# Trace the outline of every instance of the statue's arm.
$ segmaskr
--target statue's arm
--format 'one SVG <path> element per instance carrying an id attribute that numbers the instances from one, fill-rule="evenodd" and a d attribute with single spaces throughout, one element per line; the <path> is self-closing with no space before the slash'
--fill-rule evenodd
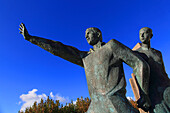
<path id="1" fill-rule="evenodd" d="M 141 57 L 137 54 L 134 52 L 129 48 L 116 40 L 110 40 L 114 43 L 112 43 L 113 54 L 118 58 L 124 62 L 129 66 L 132 68 L 133 68 L 133 72 L 136 76 L 140 89 L 140 90 L 139 94 L 140 92 L 141 97 L 140 102 L 139 100 L 140 106 L 138 107 L 146 108 L 148 111 L 148 109 L 150 105 L 150 100 L 148 96 L 149 91 L 148 88 L 149 84 L 150 70 L 149 66 L 146 61 L 144 61 L 142 57 Z"/>
<path id="2" fill-rule="evenodd" d="M 22 25 L 21 23 L 20 28 L 21 26 L 20 31 L 22 32 L 20 32 L 24 37 L 25 39 L 34 44 L 55 55 L 60 57 L 64 59 L 80 66 L 83 67 L 82 57 L 80 57 L 87 53 L 86 52 L 80 51 L 74 47 L 62 44 L 61 42 L 57 41 L 55 41 L 39 37 L 29 35 L 23 23 Z"/>
<path id="3" fill-rule="evenodd" d="M 166 72 L 163 60 L 162 53 L 161 52 L 157 50 L 157 52 L 159 56 L 160 60 L 159 58 L 159 63 L 161 64 L 164 71 L 166 74 Z"/>
<path id="4" fill-rule="evenodd" d="M 132 68 L 134 73 L 137 77 L 140 86 L 144 92 L 144 93 L 148 94 L 148 86 L 150 73 L 150 69 L 149 66 L 146 61 L 142 60 L 144 59 L 140 57 L 140 56 L 136 54 L 129 48 L 116 40 L 113 39 L 112 42 L 113 40 L 113 44 L 112 46 L 114 54 L 120 59 Z"/>

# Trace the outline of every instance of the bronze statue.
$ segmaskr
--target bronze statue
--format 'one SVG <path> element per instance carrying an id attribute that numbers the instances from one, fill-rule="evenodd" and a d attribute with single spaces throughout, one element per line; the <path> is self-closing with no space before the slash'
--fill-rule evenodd
<path id="1" fill-rule="evenodd" d="M 138 54 L 149 64 L 150 68 L 150 75 L 148 87 L 149 87 L 149 97 L 151 101 L 151 107 L 149 111 L 150 111 L 150 113 L 156 112 L 154 113 L 169 113 L 170 107 L 170 81 L 166 72 L 165 69 L 163 61 L 161 52 L 153 48 L 151 48 L 150 41 L 150 40 L 152 37 L 153 36 L 152 29 L 148 28 L 149 27 L 145 27 L 141 29 L 140 29 L 139 33 L 140 41 L 142 42 L 140 47 L 136 50 L 137 55 Z"/>
<path id="2" fill-rule="evenodd" d="M 21 33 L 25 39 L 55 55 L 80 66 L 84 68 L 85 70 L 88 87 L 89 92 L 91 99 L 91 103 L 87 112 L 88 113 L 138 113 L 138 110 L 134 109 L 125 96 L 126 92 L 126 84 L 123 67 L 123 62 L 124 62 L 133 68 L 134 72 L 138 77 L 146 82 L 149 79 L 144 79 L 149 76 L 149 67 L 147 63 L 138 55 L 137 55 L 131 50 L 127 47 L 119 42 L 113 39 L 106 43 L 102 42 L 102 36 L 101 31 L 97 28 L 92 27 L 87 29 L 85 37 L 86 37 L 88 43 L 94 47 L 89 51 L 81 51 L 71 46 L 65 45 L 60 42 L 42 38 L 30 35 L 25 27 L 25 25 L 21 23 L 20 28 Z M 143 96 L 143 98 L 141 102 L 144 108 L 149 108 L 150 104 L 147 96 Z M 147 95 L 147 88 L 143 81 L 138 84 L 140 84 L 145 95 Z"/>

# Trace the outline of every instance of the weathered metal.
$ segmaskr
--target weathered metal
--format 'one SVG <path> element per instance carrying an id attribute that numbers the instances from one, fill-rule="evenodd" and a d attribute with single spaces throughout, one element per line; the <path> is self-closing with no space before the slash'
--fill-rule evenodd
<path id="1" fill-rule="evenodd" d="M 169 113 L 170 111 L 170 80 L 168 77 L 167 73 L 166 73 L 163 61 L 161 52 L 155 49 L 150 47 L 150 40 L 152 37 L 153 36 L 151 28 L 145 27 L 141 29 L 139 33 L 141 42 L 143 43 L 139 44 L 139 42 L 134 48 L 135 52 L 139 55 L 149 64 L 150 68 L 150 74 L 148 88 L 148 95 L 151 101 L 151 106 L 149 110 L 150 113 Z M 140 82 L 140 79 L 138 79 L 138 82 Z"/>
<path id="2" fill-rule="evenodd" d="M 127 99 L 125 95 L 126 93 L 126 84 L 123 67 L 123 62 L 124 62 L 133 68 L 135 75 L 145 80 L 145 77 L 149 76 L 149 67 L 147 63 L 138 55 L 134 53 L 134 52 L 124 45 L 116 40 L 112 39 L 107 43 L 102 42 L 102 38 L 101 31 L 96 28 L 88 28 L 86 31 L 86 38 L 88 43 L 94 47 L 89 51 L 81 51 L 71 46 L 64 45 L 60 42 L 29 35 L 23 23 L 20 26 L 20 30 L 25 39 L 55 55 L 67 60 L 84 68 L 85 70 L 89 93 L 91 98 L 91 103 L 87 112 L 88 113 L 138 113 L 139 111 L 132 107 L 132 106 Z M 147 92 L 145 86 L 142 90 L 144 93 Z M 149 103 L 145 102 L 145 107 L 149 107 Z M 142 81 L 139 85 L 145 85 Z"/>

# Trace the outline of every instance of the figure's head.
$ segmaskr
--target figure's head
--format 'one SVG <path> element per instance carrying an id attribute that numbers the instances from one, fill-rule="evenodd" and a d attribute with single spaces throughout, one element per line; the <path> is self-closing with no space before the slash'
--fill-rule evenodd
<path id="1" fill-rule="evenodd" d="M 144 27 L 140 29 L 139 33 L 140 41 L 143 43 L 148 43 L 152 37 L 153 36 L 152 29 L 151 29 L 147 27 Z"/>
<path id="2" fill-rule="evenodd" d="M 93 46 L 94 45 L 98 43 L 100 40 L 102 43 L 102 36 L 101 32 L 98 28 L 93 27 L 86 29 L 86 31 L 85 36 L 88 43 Z"/>

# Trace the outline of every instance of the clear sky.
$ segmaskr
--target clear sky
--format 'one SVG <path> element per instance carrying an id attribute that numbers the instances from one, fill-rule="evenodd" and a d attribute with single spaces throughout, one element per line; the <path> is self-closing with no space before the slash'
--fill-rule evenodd
<path id="1" fill-rule="evenodd" d="M 25 40 L 19 32 L 19 25 L 22 21 L 26 25 L 28 32 L 32 35 L 59 41 L 67 45 L 74 46 L 80 50 L 87 51 L 91 48 L 88 44 L 85 38 L 85 29 L 91 27 L 97 27 L 102 31 L 104 43 L 112 39 L 116 39 L 132 49 L 140 41 L 138 36 L 140 28 L 145 27 L 150 27 L 153 31 L 153 37 L 151 41 L 151 47 L 161 51 L 162 53 L 166 71 L 169 76 L 170 70 L 170 20 L 170 0 L 100 0 L 26 0 L 28 1 L 20 0 L 0 0 L 0 113 L 16 113 L 21 109 L 29 105 L 35 100 L 39 101 L 40 98 L 45 98 L 49 96 L 54 99 L 60 99 L 63 103 L 82 96 L 85 97 L 89 97 L 86 79 L 84 69 L 49 53 Z M 131 77 L 132 69 L 125 65 L 124 66 L 125 74 L 127 82 L 127 96 L 134 97 L 129 83 L 129 78 Z"/>

